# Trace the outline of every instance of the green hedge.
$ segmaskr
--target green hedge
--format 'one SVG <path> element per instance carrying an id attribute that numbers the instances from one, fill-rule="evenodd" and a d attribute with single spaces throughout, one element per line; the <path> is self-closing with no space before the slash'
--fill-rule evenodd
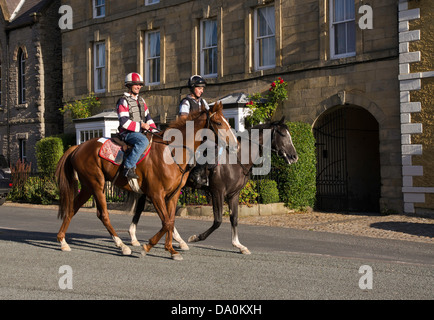
<path id="1" fill-rule="evenodd" d="M 315 139 L 311 127 L 308 123 L 298 122 L 287 122 L 290 133 L 299 158 L 296 164 L 287 165 L 284 161 L 273 154 L 272 165 L 279 169 L 278 187 L 280 200 L 286 204 L 290 208 L 298 210 L 304 210 L 308 207 L 314 207 L 316 196 L 316 160 Z"/>
<path id="2" fill-rule="evenodd" d="M 276 181 L 268 179 L 263 179 L 265 180 L 261 180 L 257 181 L 257 184 L 259 196 L 259 203 L 266 204 L 272 203 L 276 203 L 280 201 L 278 187 Z"/>
<path id="3" fill-rule="evenodd" d="M 54 173 L 56 167 L 59 160 L 63 154 L 63 143 L 61 138 L 52 136 L 53 137 L 48 137 L 41 140 L 36 143 L 36 155 L 38 168 L 39 172 Z"/>
<path id="4" fill-rule="evenodd" d="M 266 179 L 257 181 L 249 180 L 246 186 L 241 190 L 239 204 L 247 204 L 284 202 L 289 208 L 297 210 L 305 210 L 309 207 L 314 207 L 316 198 L 316 154 L 315 139 L 311 127 L 308 123 L 298 122 L 286 122 L 299 158 L 296 164 L 287 165 L 285 161 L 272 152 L 272 165 L 277 171 L 273 171 Z"/>

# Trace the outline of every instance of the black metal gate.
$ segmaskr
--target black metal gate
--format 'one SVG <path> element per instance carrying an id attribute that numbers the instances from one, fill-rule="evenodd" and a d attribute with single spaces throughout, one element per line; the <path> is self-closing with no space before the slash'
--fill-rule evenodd
<path id="1" fill-rule="evenodd" d="M 346 113 L 346 109 L 342 108 L 323 115 L 318 120 L 314 128 L 314 134 L 316 141 L 317 163 L 317 176 L 316 180 L 317 188 L 317 199 L 316 206 L 318 210 L 333 211 L 347 211 L 348 207 L 348 181 L 347 156 Z"/>

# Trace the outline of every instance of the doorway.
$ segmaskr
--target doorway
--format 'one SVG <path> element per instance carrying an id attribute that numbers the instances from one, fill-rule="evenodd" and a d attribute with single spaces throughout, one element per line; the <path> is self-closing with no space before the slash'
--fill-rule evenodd
<path id="1" fill-rule="evenodd" d="M 365 109 L 355 106 L 337 106 L 326 111 L 319 117 L 314 126 L 314 135 L 316 140 L 317 174 L 317 196 L 316 209 L 324 211 L 353 212 L 379 212 L 379 202 L 381 194 L 380 162 L 379 149 L 379 126 L 377 120 Z"/>

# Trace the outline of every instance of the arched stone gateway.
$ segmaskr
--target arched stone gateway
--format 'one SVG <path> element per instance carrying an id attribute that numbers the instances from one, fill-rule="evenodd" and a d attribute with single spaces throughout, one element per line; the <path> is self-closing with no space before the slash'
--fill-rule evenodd
<path id="1" fill-rule="evenodd" d="M 378 212 L 380 208 L 381 187 L 380 168 L 380 142 L 379 137 L 380 127 L 378 117 L 382 118 L 383 114 L 370 101 L 367 106 L 377 113 L 376 117 L 363 107 L 350 103 L 350 101 L 366 102 L 356 96 L 348 96 L 345 92 L 341 92 L 327 101 L 336 105 L 328 108 L 318 116 L 313 126 L 317 148 L 317 209 L 328 211 L 347 211 Z"/>

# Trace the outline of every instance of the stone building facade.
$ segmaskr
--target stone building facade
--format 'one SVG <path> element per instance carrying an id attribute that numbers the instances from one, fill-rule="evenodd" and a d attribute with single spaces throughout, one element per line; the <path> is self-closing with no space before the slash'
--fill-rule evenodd
<path id="1" fill-rule="evenodd" d="M 0 52 L 1 74 L 0 123 L 0 152 L 5 155 L 13 166 L 19 159 L 31 163 L 36 171 L 35 144 L 42 138 L 62 132 L 62 116 L 58 110 L 62 103 L 61 37 L 58 22 L 60 1 L 44 0 L 40 1 L 32 0 L 23 1 L 15 0 L 0 1 L 1 14 L 0 23 Z"/>
<path id="2" fill-rule="evenodd" d="M 186 85 L 190 75 L 201 74 L 207 78 L 206 99 L 211 102 L 233 94 L 250 94 L 267 90 L 271 82 L 279 76 L 288 82 L 289 99 L 276 112 L 277 119 L 285 114 L 287 120 L 311 123 L 317 142 L 318 208 L 324 210 L 344 210 L 400 212 L 407 211 L 422 198 L 414 187 L 423 187 L 423 193 L 432 191 L 428 184 L 406 170 L 419 170 L 416 163 L 428 160 L 414 156 L 412 165 L 407 164 L 405 155 L 408 124 L 415 122 L 418 117 L 408 118 L 402 94 L 406 79 L 402 72 L 403 46 L 400 45 L 404 11 L 411 10 L 412 6 L 424 6 L 429 0 L 409 1 L 408 7 L 395 0 L 370 1 L 346 0 L 247 0 L 241 1 L 219 0 L 135 0 L 113 1 L 89 0 L 61 0 L 62 5 L 69 5 L 73 14 L 73 28 L 62 30 L 64 98 L 68 102 L 93 92 L 100 98 L 104 109 L 114 108 L 118 98 L 124 91 L 123 81 L 126 74 L 134 71 L 142 73 L 146 79 L 143 93 L 153 117 L 165 122 L 176 115 L 179 102 L 188 92 Z M 431 78 L 421 78 L 422 88 L 429 88 Z M 416 64 L 407 77 L 425 67 Z M 421 28 L 416 22 L 410 21 L 409 30 Z M 420 99 L 411 92 L 410 101 Z M 426 139 L 426 153 L 431 148 Z M 416 44 L 409 44 L 410 52 Z M 425 10 L 432 12 L 427 3 Z"/>
<path id="3" fill-rule="evenodd" d="M 404 211 L 410 213 L 432 213 L 434 209 L 434 170 L 432 165 L 434 158 L 434 146 L 433 142 L 434 132 L 434 27 L 434 12 L 432 1 L 424 0 L 400 0 L 399 5 L 399 29 L 400 67 L 399 71 L 400 89 L 401 131 L 402 143 L 403 189 Z"/>

